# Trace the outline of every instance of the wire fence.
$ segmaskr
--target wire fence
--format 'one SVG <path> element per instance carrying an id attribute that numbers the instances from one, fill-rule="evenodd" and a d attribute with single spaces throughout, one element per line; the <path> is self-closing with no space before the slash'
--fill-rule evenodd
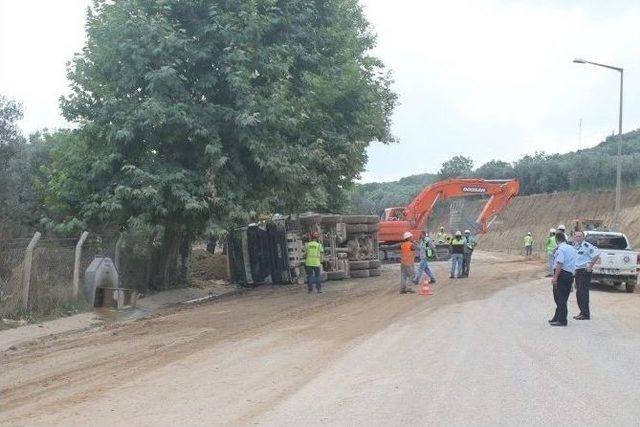
<path id="1" fill-rule="evenodd" d="M 0 317 L 7 317 L 7 313 L 15 313 L 19 305 L 20 292 L 22 289 L 23 273 L 24 257 L 28 241 L 24 243 L 13 242 L 10 244 L 7 242 L 0 247 Z"/>
<path id="2" fill-rule="evenodd" d="M 76 266 L 76 247 L 80 238 L 33 237 L 12 239 L 0 241 L 0 318 L 40 318 L 54 315 L 69 314 L 87 309 L 82 293 L 86 269 L 96 256 L 106 256 L 115 261 L 119 274 L 120 286 L 137 290 L 143 290 L 148 282 L 151 248 L 149 241 L 142 238 L 129 237 L 123 240 L 120 235 L 100 236 L 90 234 L 81 247 L 80 257 Z M 74 270 L 79 273 L 74 287 Z M 30 242 L 33 246 L 30 254 Z"/>

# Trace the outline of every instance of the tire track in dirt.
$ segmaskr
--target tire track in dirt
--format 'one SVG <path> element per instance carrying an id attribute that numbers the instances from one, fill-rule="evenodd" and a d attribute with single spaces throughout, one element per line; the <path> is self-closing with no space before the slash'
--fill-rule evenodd
<path id="1" fill-rule="evenodd" d="M 180 310 L 169 311 L 158 317 L 57 339 L 51 338 L 3 354 L 3 377 L 0 381 L 3 411 L 0 420 L 6 423 L 45 420 L 54 415 L 61 415 L 83 404 L 87 404 L 114 390 L 200 352 L 211 352 L 230 344 L 254 340 L 274 331 L 279 333 L 275 341 L 257 350 L 266 355 L 274 349 L 309 341 L 321 346 L 324 356 L 311 366 L 304 367 L 297 376 L 278 386 L 271 396 L 253 405 L 236 421 L 243 422 L 253 419 L 304 385 L 334 360 L 365 337 L 424 310 L 435 310 L 446 305 L 488 297 L 497 291 L 527 278 L 541 277 L 541 267 L 538 263 L 516 259 L 505 261 L 490 255 L 485 262 L 479 255 L 472 266 L 472 279 L 438 280 L 435 297 L 429 298 L 397 295 L 397 266 L 385 266 L 382 277 L 330 283 L 323 295 L 308 295 L 300 288 L 277 287 L 261 288 L 231 299 Z M 439 277 L 445 277 L 448 265 L 436 262 L 435 268 Z"/>

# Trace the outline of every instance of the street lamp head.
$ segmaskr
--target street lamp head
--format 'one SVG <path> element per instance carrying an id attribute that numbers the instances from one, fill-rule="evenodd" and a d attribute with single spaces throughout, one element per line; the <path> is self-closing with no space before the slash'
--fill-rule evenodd
<path id="1" fill-rule="evenodd" d="M 583 59 L 579 58 L 576 58 L 572 61 L 575 63 L 582 64 L 586 64 L 584 63 L 588 62 Z"/>

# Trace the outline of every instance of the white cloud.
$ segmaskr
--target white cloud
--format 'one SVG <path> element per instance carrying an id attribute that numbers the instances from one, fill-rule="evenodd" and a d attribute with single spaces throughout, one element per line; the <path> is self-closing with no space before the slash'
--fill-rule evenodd
<path id="1" fill-rule="evenodd" d="M 24 132 L 31 132 L 44 127 L 52 128 L 69 126 L 60 115 L 58 104 L 59 97 L 67 92 L 66 63 L 72 59 L 74 53 L 79 51 L 85 42 L 84 27 L 86 7 L 90 4 L 90 0 L 66 0 L 62 1 L 36 0 L 1 0 L 0 5 L 0 59 L 2 63 L 0 67 L 0 92 L 24 104 L 25 117 L 21 125 Z"/>
<path id="2" fill-rule="evenodd" d="M 502 1 L 482 0 L 469 1 L 455 0 L 445 2 L 432 0 L 391 2 L 383 0 L 364 0 L 365 10 L 379 36 L 379 46 L 376 52 L 394 72 L 401 105 L 396 112 L 394 131 L 401 141 L 397 146 L 371 146 L 368 170 L 362 177 L 367 181 L 437 170 L 441 162 L 457 154 L 470 155 L 477 165 L 494 158 L 510 161 L 535 150 L 554 152 L 570 151 L 577 147 L 578 119 L 583 118 L 583 146 L 594 145 L 617 127 L 618 74 L 610 70 L 589 68 L 571 63 L 574 57 L 580 56 L 624 66 L 626 70 L 625 92 L 631 94 L 638 93 L 639 83 L 627 77 L 640 71 L 640 24 L 640 5 L 630 2 L 606 14 L 583 2 Z M 625 101 L 625 130 L 637 128 L 640 117 L 640 106 L 632 94 Z"/>

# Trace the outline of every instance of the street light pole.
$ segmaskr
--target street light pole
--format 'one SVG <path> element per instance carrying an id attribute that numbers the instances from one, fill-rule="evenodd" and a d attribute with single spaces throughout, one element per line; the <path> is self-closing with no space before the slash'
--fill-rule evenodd
<path id="1" fill-rule="evenodd" d="M 572 62 L 582 64 L 589 64 L 614 70 L 620 72 L 620 86 L 619 121 L 617 153 L 616 182 L 615 204 L 612 227 L 619 228 L 621 199 L 621 164 L 622 128 L 623 106 L 623 78 L 624 72 L 623 68 L 597 63 L 578 58 L 577 58 Z"/>

